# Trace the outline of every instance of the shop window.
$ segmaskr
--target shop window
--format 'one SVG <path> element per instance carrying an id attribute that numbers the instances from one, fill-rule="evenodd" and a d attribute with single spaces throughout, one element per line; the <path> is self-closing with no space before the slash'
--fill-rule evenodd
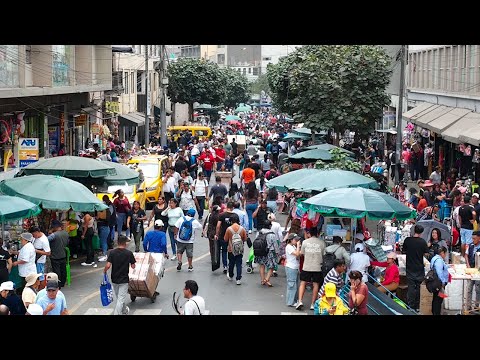
<path id="1" fill-rule="evenodd" d="M 19 87 L 19 80 L 18 65 L 19 61 L 18 54 L 18 45 L 0 45 L 0 88 L 4 88 Z"/>
<path id="2" fill-rule="evenodd" d="M 217 54 L 217 63 L 220 65 L 224 65 L 225 63 L 225 54 Z"/>
<path id="3" fill-rule="evenodd" d="M 53 86 L 70 86 L 70 77 L 71 49 L 71 45 L 52 45 L 52 55 L 53 59 L 52 66 Z"/>
<path id="4" fill-rule="evenodd" d="M 28 64 L 32 64 L 31 56 L 32 46 L 33 45 L 25 45 L 25 63 Z"/>

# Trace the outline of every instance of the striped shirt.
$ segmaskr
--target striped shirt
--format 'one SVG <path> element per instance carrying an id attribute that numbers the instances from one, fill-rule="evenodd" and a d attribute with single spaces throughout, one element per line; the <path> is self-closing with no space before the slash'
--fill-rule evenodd
<path id="1" fill-rule="evenodd" d="M 344 285 L 343 276 L 342 278 L 342 273 L 338 273 L 335 269 L 336 268 L 332 268 L 327 274 L 325 278 L 322 286 L 319 292 L 319 297 L 322 297 L 324 293 L 324 289 L 326 284 L 329 283 L 334 283 L 336 286 L 337 291 L 337 295 L 339 294 L 341 289 Z"/>

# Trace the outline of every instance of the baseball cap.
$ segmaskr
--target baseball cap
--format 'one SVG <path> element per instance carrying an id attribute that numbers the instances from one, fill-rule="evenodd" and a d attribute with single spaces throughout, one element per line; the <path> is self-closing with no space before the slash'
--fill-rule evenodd
<path id="1" fill-rule="evenodd" d="M 43 315 L 43 308 L 38 304 L 32 303 L 28 306 L 27 311 L 27 313 L 31 315 Z"/>
<path id="2" fill-rule="evenodd" d="M 11 281 L 7 281 L 0 284 L 0 291 L 9 290 L 13 290 L 14 288 L 14 283 Z"/>
<path id="3" fill-rule="evenodd" d="M 58 282 L 59 280 L 57 273 L 51 272 L 46 274 L 46 281 L 56 281 Z"/>
<path id="4" fill-rule="evenodd" d="M 480 198 L 480 195 L 478 193 L 474 193 L 473 192 L 472 197 L 475 197 Z"/>
<path id="5" fill-rule="evenodd" d="M 336 297 L 336 285 L 333 283 L 327 283 L 325 286 L 325 296 L 328 297 Z"/>
<path id="6" fill-rule="evenodd" d="M 187 211 L 186 215 L 189 216 L 194 217 L 196 213 L 195 209 L 191 208 Z"/>
<path id="7" fill-rule="evenodd" d="M 51 281 L 47 281 L 46 290 L 57 290 L 59 288 L 58 281 L 50 280 Z"/>
<path id="8" fill-rule="evenodd" d="M 387 258 L 397 259 L 395 258 L 397 258 L 397 254 L 394 252 L 390 252 L 387 254 Z"/>
<path id="9" fill-rule="evenodd" d="M 154 226 L 157 227 L 162 227 L 164 226 L 164 222 L 160 219 L 158 219 L 154 222 Z"/>
<path id="10" fill-rule="evenodd" d="M 62 227 L 62 223 L 58 220 L 53 220 L 51 224 L 51 228 L 53 229 L 55 228 Z"/>
<path id="11" fill-rule="evenodd" d="M 35 283 L 39 276 L 43 275 L 41 274 L 35 273 L 31 273 L 27 275 L 25 279 L 26 281 L 26 287 L 31 286 Z"/>
<path id="12" fill-rule="evenodd" d="M 300 238 L 299 237 L 296 233 L 292 233 L 290 234 L 289 234 L 287 238 L 288 240 L 292 240 L 296 238 Z"/>
<path id="13" fill-rule="evenodd" d="M 359 243 L 355 245 L 355 251 L 358 252 L 363 252 L 365 248 L 365 247 L 363 243 Z"/>

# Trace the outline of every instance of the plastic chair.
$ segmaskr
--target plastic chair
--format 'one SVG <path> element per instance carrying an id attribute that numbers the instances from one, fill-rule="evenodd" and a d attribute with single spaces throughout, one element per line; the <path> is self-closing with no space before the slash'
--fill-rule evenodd
<path id="1" fill-rule="evenodd" d="M 66 252 L 67 256 L 66 267 L 66 285 L 69 286 L 71 285 L 71 276 L 70 259 L 70 251 L 68 247 L 65 247 Z"/>

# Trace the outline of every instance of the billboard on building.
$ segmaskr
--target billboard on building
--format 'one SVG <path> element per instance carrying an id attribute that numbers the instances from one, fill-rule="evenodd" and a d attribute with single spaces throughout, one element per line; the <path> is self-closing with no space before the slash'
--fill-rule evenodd
<path id="1" fill-rule="evenodd" d="M 19 138 L 19 162 L 20 168 L 28 166 L 30 164 L 35 162 L 39 160 L 39 138 Z"/>

